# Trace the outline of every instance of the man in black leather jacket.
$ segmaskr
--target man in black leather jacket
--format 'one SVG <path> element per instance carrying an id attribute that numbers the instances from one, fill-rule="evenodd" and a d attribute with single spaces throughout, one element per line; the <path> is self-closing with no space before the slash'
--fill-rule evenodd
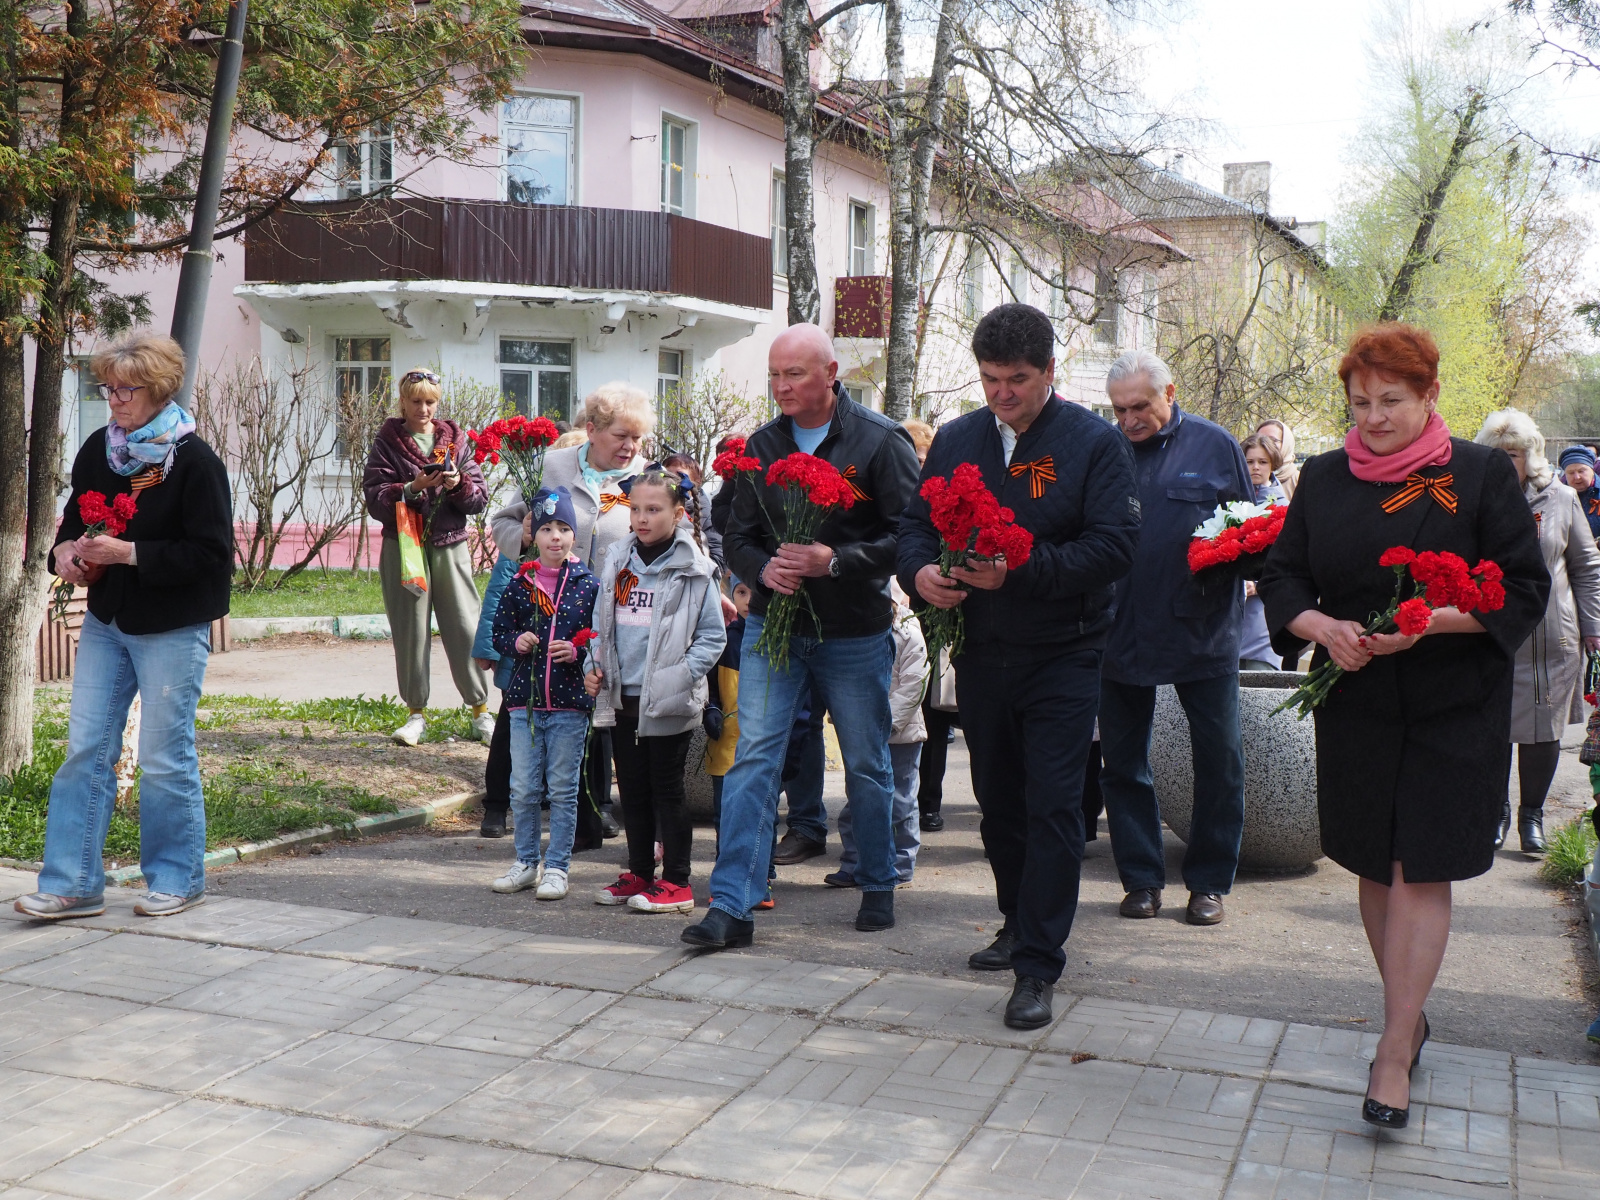
<path id="1" fill-rule="evenodd" d="M 704 922 L 684 930 L 683 941 L 704 949 L 749 945 L 753 935 L 752 907 L 766 895 L 779 778 L 801 688 L 813 682 L 826 698 L 839 737 L 860 859 L 855 875 L 863 893 L 856 929 L 873 932 L 892 927 L 896 878 L 891 820 L 892 776 L 888 747 L 890 675 L 894 657 L 889 580 L 895 569 L 899 517 L 918 486 L 918 464 L 909 435 L 898 425 L 850 400 L 836 382 L 837 365 L 828 336 L 815 325 L 797 325 L 781 333 L 768 352 L 771 387 L 782 414 L 749 438 L 745 454 L 762 462 L 760 477 L 738 479 L 724 541 L 729 568 L 754 588 L 740 666 L 740 740 L 734 765 L 724 783 L 720 850 L 711 881 L 712 905 Z M 785 541 L 783 492 L 764 481 L 771 464 L 796 452 L 812 453 L 836 466 L 855 487 L 856 501 L 824 522 L 813 545 Z M 809 602 L 796 618 L 787 667 L 780 671 L 756 649 L 773 595 L 804 589 Z"/>

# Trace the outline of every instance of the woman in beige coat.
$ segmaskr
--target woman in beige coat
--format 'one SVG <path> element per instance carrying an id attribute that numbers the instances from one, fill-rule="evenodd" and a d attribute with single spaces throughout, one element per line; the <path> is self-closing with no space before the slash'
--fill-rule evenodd
<path id="1" fill-rule="evenodd" d="M 1576 492 L 1558 480 L 1544 454 L 1544 438 L 1530 416 L 1514 409 L 1490 413 L 1475 441 L 1504 449 L 1516 467 L 1539 532 L 1540 545 L 1552 584 L 1545 616 L 1516 654 L 1511 734 L 1518 749 L 1519 799 L 1518 827 L 1521 851 L 1535 854 L 1544 852 L 1543 805 L 1559 760 L 1561 737 L 1567 725 L 1584 720 L 1581 685 L 1586 652 L 1600 652 L 1600 556 Z M 1510 829 L 1509 764 L 1508 758 L 1507 795 L 1496 847 L 1503 843 Z"/>

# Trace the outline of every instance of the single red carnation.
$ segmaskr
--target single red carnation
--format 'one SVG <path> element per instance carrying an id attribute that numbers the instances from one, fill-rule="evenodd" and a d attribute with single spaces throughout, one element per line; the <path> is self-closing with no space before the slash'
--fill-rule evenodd
<path id="1" fill-rule="evenodd" d="M 1419 635 L 1426 631 L 1431 621 L 1432 611 L 1427 603 L 1418 597 L 1404 601 L 1399 605 L 1395 619 L 1400 632 L 1407 636 Z"/>
<path id="2" fill-rule="evenodd" d="M 1477 607 L 1479 611 L 1497 611 L 1504 606 L 1506 595 L 1504 587 L 1500 582 L 1486 579 L 1479 588 L 1480 598 Z"/>
<path id="3" fill-rule="evenodd" d="M 584 628 L 575 632 L 570 639 L 575 648 L 582 649 L 598 636 L 592 628 Z"/>
<path id="4" fill-rule="evenodd" d="M 1413 563 L 1418 557 L 1414 551 L 1404 546 L 1395 546 L 1387 550 L 1380 556 L 1379 565 L 1385 567 L 1392 567 L 1403 566 Z"/>
<path id="5" fill-rule="evenodd" d="M 1016 524 L 999 524 L 988 527 L 979 533 L 975 549 L 978 554 L 991 559 L 1004 557 L 1009 569 L 1017 569 L 1023 566 L 1031 555 L 1033 540 L 1032 534 L 1026 529 Z"/>

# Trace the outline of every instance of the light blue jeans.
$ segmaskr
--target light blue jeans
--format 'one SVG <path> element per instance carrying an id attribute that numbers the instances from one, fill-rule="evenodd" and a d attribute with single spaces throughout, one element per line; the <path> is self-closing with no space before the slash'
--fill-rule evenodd
<path id="1" fill-rule="evenodd" d="M 205 814 L 194 732 L 195 717 L 209 654 L 209 624 L 198 624 L 159 634 L 131 635 L 86 613 L 80 634 L 71 697 L 67 757 L 52 781 L 39 891 L 69 897 L 93 897 L 104 893 L 103 852 L 116 797 L 115 767 L 130 706 L 137 693 L 141 698 L 139 809 L 141 866 L 149 890 L 188 898 L 204 892 Z"/>
<path id="2" fill-rule="evenodd" d="M 719 853 L 710 883 L 713 905 L 739 919 L 748 919 L 753 905 L 765 898 L 781 774 L 801 688 L 816 678 L 832 713 L 846 772 L 846 789 L 859 855 L 855 877 L 863 891 L 892 891 L 897 884 L 892 826 L 893 780 L 888 743 L 890 731 L 889 689 L 894 653 L 891 633 L 855 638 L 792 637 L 788 668 L 780 673 L 754 648 L 764 630 L 764 618 L 752 613 L 747 619 L 741 655 L 739 740 L 734 764 L 726 777 L 723 790 Z"/>
<path id="3" fill-rule="evenodd" d="M 579 782 L 590 719 L 587 712 L 575 710 L 532 710 L 521 708 L 509 712 L 511 760 L 510 803 L 514 826 L 514 843 L 519 863 L 530 866 L 540 861 L 541 825 L 541 801 L 548 797 L 550 804 L 550 837 L 544 867 L 568 871 L 576 829 Z"/>
<path id="4" fill-rule="evenodd" d="M 919 812 L 917 794 L 922 743 L 896 743 L 889 746 L 894 782 L 894 794 L 892 812 L 895 852 L 895 863 L 898 882 L 904 884 L 911 881 L 920 844 Z M 848 802 L 837 815 L 836 826 L 841 843 L 838 872 L 854 877 L 858 859 L 850 807 Z"/>

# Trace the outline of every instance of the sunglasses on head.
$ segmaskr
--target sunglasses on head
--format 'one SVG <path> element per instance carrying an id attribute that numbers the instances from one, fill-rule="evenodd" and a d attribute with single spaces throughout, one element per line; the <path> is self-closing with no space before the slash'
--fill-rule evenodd
<path id="1" fill-rule="evenodd" d="M 419 382 L 424 381 L 437 384 L 440 380 L 440 376 L 430 371 L 418 369 L 407 372 L 402 378 L 402 382 Z"/>

